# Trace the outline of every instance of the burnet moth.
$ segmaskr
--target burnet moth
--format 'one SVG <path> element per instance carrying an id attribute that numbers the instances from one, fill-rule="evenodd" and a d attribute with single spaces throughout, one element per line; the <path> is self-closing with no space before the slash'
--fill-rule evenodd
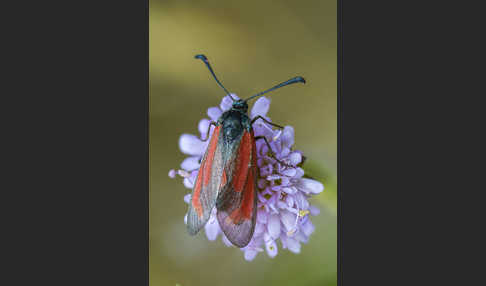
<path id="1" fill-rule="evenodd" d="M 203 61 L 220 87 L 230 96 L 233 101 L 231 109 L 223 113 L 217 121 L 210 124 L 206 138 L 208 139 L 211 125 L 215 126 L 206 151 L 201 162 L 200 168 L 192 191 L 187 220 L 188 233 L 195 236 L 207 222 L 214 207 L 217 209 L 217 219 L 222 230 L 231 243 L 240 248 L 245 247 L 250 242 L 255 228 L 257 212 L 257 186 L 258 172 L 255 141 L 264 140 L 268 148 L 270 156 L 274 156 L 270 145 L 264 136 L 255 137 L 252 126 L 256 120 L 260 119 L 273 126 L 283 129 L 280 125 L 274 124 L 260 116 L 250 119 L 247 114 L 248 106 L 247 102 L 268 92 L 284 86 L 299 82 L 305 83 L 304 77 L 296 77 L 281 83 L 265 91 L 261 92 L 246 99 L 235 100 L 217 78 L 207 58 L 203 55 L 196 55 L 195 58 Z"/>

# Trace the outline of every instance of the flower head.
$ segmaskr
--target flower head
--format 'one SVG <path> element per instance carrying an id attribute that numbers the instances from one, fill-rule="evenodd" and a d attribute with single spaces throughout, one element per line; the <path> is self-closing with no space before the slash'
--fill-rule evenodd
<path id="1" fill-rule="evenodd" d="M 309 204 L 308 198 L 323 191 L 324 187 L 319 181 L 304 177 L 304 172 L 302 168 L 305 158 L 302 152 L 293 149 L 294 141 L 294 128 L 286 125 L 282 130 L 273 129 L 271 125 L 260 119 L 253 126 L 255 136 L 265 136 L 271 147 L 276 157 L 272 157 L 264 140 L 256 140 L 257 156 L 257 163 L 259 172 L 257 196 L 258 200 L 257 220 L 253 237 L 248 245 L 242 249 L 246 260 L 253 260 L 258 253 L 265 250 L 270 257 L 275 257 L 278 253 L 277 241 L 280 240 L 282 249 L 287 249 L 295 254 L 300 252 L 301 243 L 306 243 L 313 232 L 314 228 L 309 216 L 319 214 L 319 209 Z M 211 120 L 216 122 L 223 112 L 229 110 L 233 104 L 230 96 L 225 96 L 219 107 L 210 107 L 207 112 L 209 119 L 205 118 L 200 121 L 198 127 L 200 136 L 184 134 L 179 138 L 179 147 L 183 153 L 189 155 L 181 164 L 181 169 L 177 171 L 171 170 L 168 175 L 173 178 L 178 174 L 184 178 L 183 182 L 186 188 L 192 189 L 199 169 L 201 159 L 207 147 L 209 140 L 205 140 Z M 216 240 L 220 234 L 227 247 L 232 245 L 220 228 L 216 215 L 215 207 L 204 229 L 208 240 Z M 255 103 L 250 113 L 250 118 L 261 116 L 271 122 L 270 118 L 266 116 L 270 106 L 270 99 L 261 96 Z M 184 198 L 185 202 L 189 204 L 191 195 L 187 194 Z M 208 136 L 212 135 L 214 126 L 212 126 Z M 238 99 L 237 95 L 231 94 L 234 98 Z M 187 214 L 184 220 L 187 224 Z"/>

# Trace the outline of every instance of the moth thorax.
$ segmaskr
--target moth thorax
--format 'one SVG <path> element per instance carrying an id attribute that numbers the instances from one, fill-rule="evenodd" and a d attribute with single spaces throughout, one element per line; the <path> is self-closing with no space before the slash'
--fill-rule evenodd
<path id="1" fill-rule="evenodd" d="M 248 103 L 247 105 L 246 101 L 240 99 L 234 102 L 233 101 L 232 108 L 233 110 L 237 110 L 241 112 L 246 113 L 248 109 Z"/>
<path id="2" fill-rule="evenodd" d="M 231 141 L 237 139 L 241 134 L 243 130 L 243 128 L 240 117 L 237 113 L 233 113 L 225 119 L 223 123 L 223 131 L 225 136 L 227 140 Z"/>

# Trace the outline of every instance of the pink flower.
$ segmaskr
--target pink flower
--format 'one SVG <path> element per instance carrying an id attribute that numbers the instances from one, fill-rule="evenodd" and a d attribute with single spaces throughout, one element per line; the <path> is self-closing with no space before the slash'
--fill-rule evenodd
<path id="1" fill-rule="evenodd" d="M 244 258 L 249 261 L 253 260 L 259 252 L 265 251 L 272 258 L 278 254 L 278 246 L 276 242 L 280 241 L 282 249 L 287 249 L 294 253 L 299 253 L 301 249 L 301 243 L 307 243 L 315 228 L 311 221 L 309 215 L 319 215 L 319 209 L 308 202 L 308 198 L 323 191 L 324 187 L 320 182 L 304 177 L 304 171 L 302 167 L 304 157 L 302 152 L 293 149 L 294 141 L 294 128 L 286 125 L 283 130 L 276 130 L 262 120 L 257 120 L 253 126 L 255 136 L 265 136 L 270 144 L 278 160 L 286 164 L 284 165 L 268 155 L 268 148 L 263 140 L 257 140 L 257 162 L 260 174 L 258 181 L 258 205 L 257 220 L 253 237 L 249 244 L 241 249 L 244 253 Z M 209 140 L 204 141 L 209 127 L 210 120 L 217 121 L 223 112 L 230 109 L 233 102 L 229 96 L 225 96 L 219 107 L 210 107 L 207 112 L 209 119 L 205 118 L 200 121 L 198 126 L 199 136 L 184 134 L 179 138 L 179 146 L 182 152 L 189 156 L 181 164 L 179 171 L 171 170 L 168 176 L 173 178 L 177 174 L 185 178 L 183 182 L 186 188 L 192 189 L 199 169 L 201 159 L 207 147 Z M 222 241 L 228 246 L 233 246 L 223 233 L 216 218 L 216 209 L 214 209 L 205 227 L 205 232 L 208 240 L 216 240 L 218 236 L 222 235 Z M 266 116 L 270 106 L 270 99 L 261 96 L 255 103 L 250 113 L 250 119 L 260 115 L 271 122 L 270 118 Z M 190 193 L 183 198 L 186 203 L 190 203 Z M 215 127 L 211 128 L 209 137 Z M 232 94 L 233 98 L 238 99 L 236 95 Z"/>

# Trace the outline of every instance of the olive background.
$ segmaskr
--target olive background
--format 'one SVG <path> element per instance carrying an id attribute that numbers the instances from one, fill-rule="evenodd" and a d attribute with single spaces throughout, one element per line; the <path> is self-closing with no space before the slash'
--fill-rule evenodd
<path id="1" fill-rule="evenodd" d="M 150 242 L 149 265 L 150 285 L 183 285 L 336 285 L 337 275 L 336 171 L 337 155 L 337 1 L 285 1 L 234 1 L 150 0 L 149 38 L 150 90 L 150 171 L 149 236 Z M 208 241 L 203 231 L 194 237 L 188 236 L 183 220 L 187 207 L 182 197 L 191 191 L 183 186 L 181 178 L 171 179 L 167 176 L 169 169 L 177 169 L 185 156 L 178 148 L 178 138 L 183 133 L 197 134 L 197 123 L 206 116 L 207 107 L 218 106 L 225 93 L 212 78 L 202 61 L 193 58 L 199 52 L 207 56 L 219 78 L 228 90 L 244 98 L 266 89 L 297 75 L 303 76 L 308 83 L 288 86 L 267 94 L 272 103 L 268 114 L 275 123 L 294 126 L 295 132 L 295 148 L 303 151 L 308 158 L 304 166 L 307 173 L 324 184 L 325 190 L 310 201 L 321 209 L 320 215 L 311 218 L 316 227 L 308 243 L 302 245 L 300 255 L 279 248 L 279 254 L 272 259 L 262 252 L 251 262 L 245 261 L 240 249 L 226 247 L 220 240 Z"/>

